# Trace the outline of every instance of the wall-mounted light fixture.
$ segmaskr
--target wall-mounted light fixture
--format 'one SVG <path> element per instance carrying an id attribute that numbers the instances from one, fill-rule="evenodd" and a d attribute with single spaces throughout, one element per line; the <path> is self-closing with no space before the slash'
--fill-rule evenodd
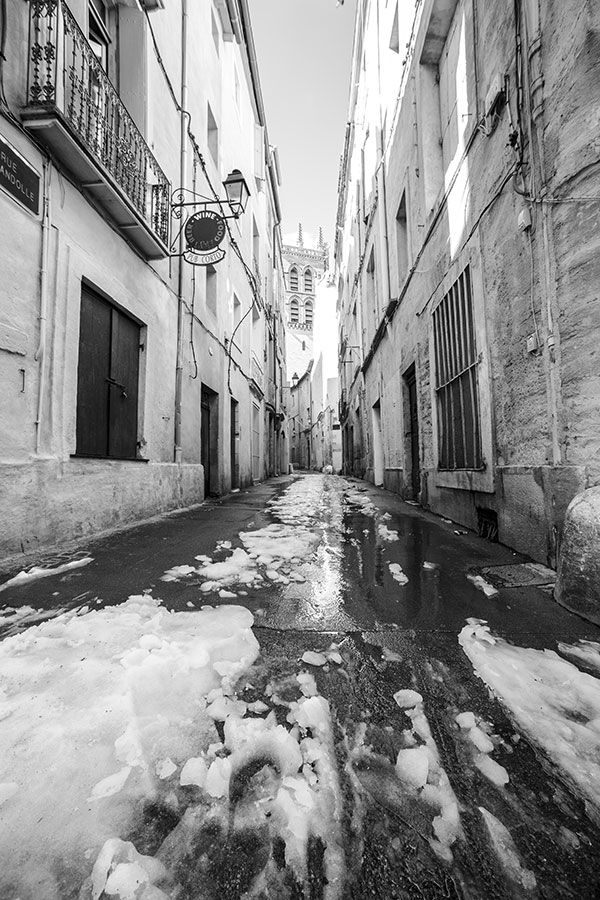
<path id="1" fill-rule="evenodd" d="M 226 193 L 228 203 L 232 212 L 233 217 L 237 218 L 244 213 L 250 194 L 249 189 L 241 172 L 239 169 L 234 169 L 227 177 L 223 183 Z"/>
<path id="2" fill-rule="evenodd" d="M 171 210 L 174 217 L 181 220 L 181 226 L 173 241 L 171 249 L 171 256 L 181 256 L 191 264 L 204 266 L 217 263 L 224 258 L 225 252 L 219 247 L 225 236 L 227 228 L 224 220 L 232 218 L 237 219 L 244 213 L 250 194 L 248 186 L 240 170 L 234 168 L 223 183 L 226 194 L 226 200 L 216 199 L 212 200 L 188 189 L 179 189 L 173 192 L 171 199 Z M 183 230 L 187 248 L 181 254 L 174 252 Z M 187 209 L 193 207 L 196 211 L 188 216 Z M 229 206 L 229 214 L 224 209 L 225 203 Z M 217 212 L 212 207 L 218 207 Z"/>

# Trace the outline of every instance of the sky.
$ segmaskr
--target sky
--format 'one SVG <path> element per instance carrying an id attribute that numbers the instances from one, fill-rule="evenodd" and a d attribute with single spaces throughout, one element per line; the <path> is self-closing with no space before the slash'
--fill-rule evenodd
<path id="1" fill-rule="evenodd" d="M 354 19 L 356 0 L 347 0 L 339 6 L 336 0 L 249 0 L 252 25 L 254 35 L 270 143 L 278 148 L 281 170 L 282 231 L 285 242 L 297 243 L 298 223 L 302 222 L 306 247 L 316 242 L 320 227 L 332 248 L 337 207 L 337 183 L 347 118 Z"/>

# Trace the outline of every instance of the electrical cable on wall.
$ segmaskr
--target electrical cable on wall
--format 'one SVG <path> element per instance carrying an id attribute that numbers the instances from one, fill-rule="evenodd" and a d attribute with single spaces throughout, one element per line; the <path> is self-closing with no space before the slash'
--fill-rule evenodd
<path id="1" fill-rule="evenodd" d="M 178 100 L 161 55 L 148 11 L 144 9 L 145 16 L 149 29 L 157 61 L 163 75 L 176 110 L 187 118 L 186 132 L 191 144 L 194 155 L 194 166 L 197 161 L 200 165 L 213 197 L 224 217 L 225 215 L 223 204 L 210 178 L 205 161 L 196 138 L 191 129 L 191 114 L 188 110 L 184 110 Z M 253 302 L 236 327 L 234 334 L 253 309 L 255 305 L 266 312 L 254 274 L 244 258 L 230 227 L 228 220 L 224 218 L 225 225 L 231 246 L 241 264 L 251 290 Z M 253 381 L 233 359 L 230 348 L 224 345 L 217 338 L 217 341 L 228 357 L 228 391 L 233 397 L 230 380 L 232 364 L 235 364 L 249 384 Z M 194 320 L 198 321 L 206 331 L 211 332 L 192 311 L 192 333 Z M 197 366 L 192 334 L 191 341 L 193 357 L 196 368 L 196 378 L 197 372 Z M 195 291 L 195 275 L 193 288 Z M 189 312 L 189 304 L 185 304 Z M 232 334 L 230 346 L 233 340 Z"/>

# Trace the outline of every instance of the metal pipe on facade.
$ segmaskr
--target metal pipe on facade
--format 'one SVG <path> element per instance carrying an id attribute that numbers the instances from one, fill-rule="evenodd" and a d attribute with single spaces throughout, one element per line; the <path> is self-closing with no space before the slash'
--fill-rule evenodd
<path id="1" fill-rule="evenodd" d="M 237 9 L 236 0 L 226 0 L 227 9 L 231 22 L 234 35 L 239 44 L 243 42 L 242 27 L 238 16 Z"/>
<path id="2" fill-rule="evenodd" d="M 540 188 L 543 261 L 542 265 L 544 294 L 546 299 L 548 379 L 548 401 L 553 465 L 562 465 L 562 448 L 560 438 L 560 382 L 557 356 L 560 351 L 560 335 L 555 332 L 555 324 L 552 306 L 556 295 L 556 279 L 554 269 L 555 260 L 553 226 L 551 220 L 552 212 L 543 201 L 547 188 L 547 170 L 544 141 L 544 102 L 540 20 L 538 0 L 528 0 L 525 6 L 524 26 L 525 30 L 527 111 L 533 172 L 535 168 L 533 160 L 534 144 L 537 151 Z M 535 198 L 535 187 L 532 192 Z"/>
<path id="3" fill-rule="evenodd" d="M 380 9 L 379 0 L 377 0 L 377 16 L 378 82 L 379 108 L 379 126 L 377 130 L 377 179 L 379 191 L 379 225 L 381 236 L 380 249 L 382 280 L 382 291 L 384 299 L 384 312 L 391 300 L 390 283 L 389 243 L 387 220 L 387 205 L 384 148 L 383 118 L 381 96 L 382 92 L 381 79 L 381 49 L 380 42 L 382 32 L 380 26 Z"/>
<path id="4" fill-rule="evenodd" d="M 183 324 L 184 302 L 184 263 L 182 254 L 185 250 L 183 228 L 179 237 L 178 301 L 176 375 L 174 413 L 174 460 L 177 464 L 182 462 L 182 398 L 183 374 Z M 180 186 L 183 191 L 187 184 L 187 122 L 186 124 L 188 94 L 187 71 L 187 31 L 188 21 L 187 0 L 182 0 L 181 47 L 180 153 Z"/>
<path id="5" fill-rule="evenodd" d="M 42 232 L 40 268 L 40 309 L 38 319 L 40 325 L 38 345 L 34 355 L 34 360 L 39 363 L 38 395 L 35 425 L 36 433 L 36 454 L 40 453 L 42 412 L 45 387 L 45 357 L 47 310 L 47 279 L 49 248 L 50 207 L 50 185 L 51 163 L 45 159 L 43 166 L 43 199 Z"/>

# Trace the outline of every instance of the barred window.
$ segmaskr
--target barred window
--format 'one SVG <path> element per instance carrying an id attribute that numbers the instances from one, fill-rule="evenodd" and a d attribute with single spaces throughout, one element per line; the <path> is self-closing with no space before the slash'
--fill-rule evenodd
<path id="1" fill-rule="evenodd" d="M 474 325 L 470 270 L 468 265 L 435 310 L 433 316 L 435 354 L 438 430 L 439 468 L 443 470 L 481 469 L 483 464 L 482 455 L 478 392 L 477 367 L 478 363 Z"/>
<path id="2" fill-rule="evenodd" d="M 293 266 L 289 271 L 289 286 L 290 290 L 295 291 L 299 290 L 299 278 L 297 269 Z"/>

